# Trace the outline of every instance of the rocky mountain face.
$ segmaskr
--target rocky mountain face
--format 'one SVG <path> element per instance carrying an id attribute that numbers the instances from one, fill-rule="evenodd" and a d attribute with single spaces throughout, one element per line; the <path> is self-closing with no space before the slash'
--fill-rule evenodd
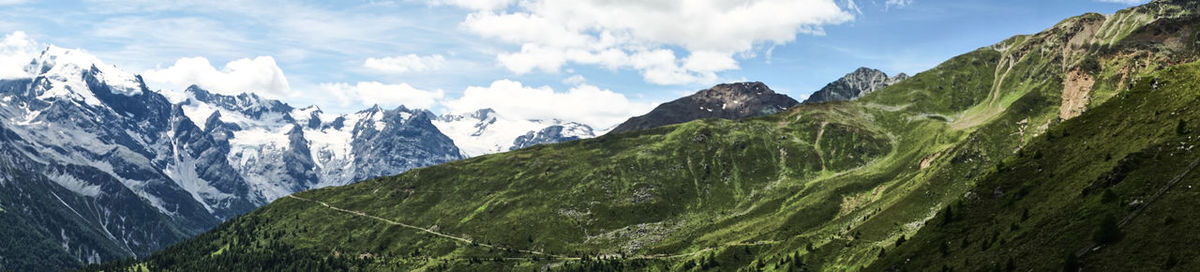
<path id="1" fill-rule="evenodd" d="M 511 118 L 498 113 L 491 109 L 482 109 L 468 114 L 445 114 L 438 117 L 432 122 L 438 129 L 454 140 L 455 144 L 461 149 L 465 156 L 470 157 L 519 149 L 540 144 L 555 143 L 595 137 L 592 127 L 583 124 L 554 119 L 550 120 L 526 120 Z"/>
<path id="2" fill-rule="evenodd" d="M 327 114 L 317 107 L 294 108 L 280 101 L 264 99 L 252 94 L 233 96 L 216 94 L 194 86 L 186 89 L 186 99 L 179 104 L 185 114 L 196 123 L 203 124 L 200 128 L 219 142 L 222 150 L 228 150 L 224 158 L 251 186 L 257 199 L 266 202 L 291 193 L 308 189 L 344 184 L 364 179 L 401 172 L 408 169 L 461 159 L 451 139 L 440 133 L 432 124 L 432 113 L 422 110 L 411 110 L 402 106 L 392 110 L 385 110 L 377 106 L 356 113 L 343 115 Z"/>
<path id="3" fill-rule="evenodd" d="M 631 118 L 613 129 L 610 134 L 641 130 L 707 118 L 733 119 L 734 120 L 777 113 L 800 103 L 785 95 L 776 93 L 767 86 L 761 82 L 742 82 L 717 85 L 709 89 L 702 90 L 694 94 L 660 105 L 647 114 Z"/>
<path id="4" fill-rule="evenodd" d="M 894 84 L 909 78 L 909 76 L 903 73 L 890 77 L 882 71 L 866 67 L 862 67 L 848 74 L 837 80 L 826 85 L 826 86 L 814 93 L 802 103 L 808 104 L 837 101 L 853 100 L 875 91 Z"/>
<path id="5" fill-rule="evenodd" d="M 184 101 L 173 103 L 160 93 L 148 90 L 139 76 L 122 71 L 80 51 L 50 47 L 27 66 L 32 78 L 0 80 L 0 184 L 0 221 L 6 226 L 2 232 L 5 245 L 23 246 L 0 248 L 0 270 L 57 269 L 133 256 L 142 256 L 290 193 L 403 172 L 409 169 L 462 159 L 460 150 L 432 124 L 433 114 L 423 110 L 373 108 L 352 114 L 330 115 L 314 107 L 296 109 L 284 103 L 248 94 L 233 96 L 217 94 L 195 87 L 187 89 Z"/>

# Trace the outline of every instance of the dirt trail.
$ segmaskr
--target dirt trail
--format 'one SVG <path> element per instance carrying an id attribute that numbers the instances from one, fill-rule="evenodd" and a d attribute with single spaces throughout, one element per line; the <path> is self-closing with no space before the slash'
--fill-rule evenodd
<path id="1" fill-rule="evenodd" d="M 1157 191 L 1154 195 L 1139 206 L 1132 212 L 1121 220 L 1118 224 L 1118 228 L 1124 228 L 1129 223 L 1143 212 L 1148 206 L 1152 204 L 1181 181 L 1186 176 L 1200 164 L 1200 158 L 1198 158 L 1190 163 L 1186 169 L 1171 180 Z M 1084 256 L 1093 249 L 1100 246 L 1094 242 L 1076 252 L 1075 256 L 1080 257 Z"/>
<path id="2" fill-rule="evenodd" d="M 1176 176 L 1151 197 L 1130 214 L 1120 221 L 1118 226 L 1123 227 L 1143 212 L 1145 208 L 1152 204 L 1168 191 L 1180 182 L 1187 175 L 1199 165 L 1200 165 L 1200 158 L 1196 158 L 1183 172 Z"/>
<path id="3" fill-rule="evenodd" d="M 426 228 L 411 225 L 400 222 L 367 214 L 362 212 L 345 209 L 330 205 L 324 202 L 300 197 L 292 195 L 286 197 L 308 202 L 316 203 L 333 210 L 368 218 L 386 223 L 411 229 L 417 230 L 445 238 L 468 244 L 473 244 L 472 240 L 439 232 Z M 560 255 L 547 253 L 534 250 L 529 250 L 513 249 L 505 247 L 481 243 L 475 243 L 477 245 L 490 248 L 505 250 L 512 250 L 523 253 L 547 256 L 559 259 L 579 259 Z"/>
<path id="4" fill-rule="evenodd" d="M 413 225 L 405 224 L 391 219 L 373 216 L 364 212 L 349 210 L 316 200 L 297 197 L 294 195 L 287 195 L 290 198 L 320 205 L 335 211 L 352 214 L 356 216 L 369 218 L 393 225 L 403 226 L 405 228 L 417 230 L 441 237 L 464 243 L 473 243 L 469 238 L 460 237 Z M 506 250 L 514 250 L 516 252 L 546 256 L 549 258 L 559 260 L 581 260 L 576 256 L 570 256 L 541 252 L 537 250 L 518 249 L 499 246 L 495 244 L 479 243 L 475 243 L 482 247 Z M 657 254 L 626 256 L 626 259 L 633 259 L 652 260 L 682 258 L 686 256 L 692 256 L 708 252 L 711 252 L 717 248 L 703 248 L 694 252 L 675 254 Z M 777 241 L 760 241 L 752 243 L 730 243 L 730 246 L 746 246 L 746 244 L 769 244 L 780 243 Z M 534 258 L 503 258 L 506 260 L 528 260 Z M 606 254 L 604 258 L 616 258 L 617 254 Z"/>
<path id="5" fill-rule="evenodd" d="M 826 162 L 824 154 L 820 146 L 820 145 L 826 126 L 830 123 L 827 121 L 821 123 L 821 125 L 817 133 L 815 141 L 812 144 L 815 151 L 821 163 L 822 171 L 826 171 Z"/>
<path id="6" fill-rule="evenodd" d="M 1003 83 L 1012 70 L 1018 60 L 1013 59 L 1013 56 L 1007 53 L 1002 58 L 995 71 L 992 91 L 989 103 L 989 107 L 996 106 L 995 104 L 1000 97 L 1000 90 Z M 1006 64 L 1008 68 L 1003 68 Z M 1003 73 L 1000 71 L 1003 69 Z"/>

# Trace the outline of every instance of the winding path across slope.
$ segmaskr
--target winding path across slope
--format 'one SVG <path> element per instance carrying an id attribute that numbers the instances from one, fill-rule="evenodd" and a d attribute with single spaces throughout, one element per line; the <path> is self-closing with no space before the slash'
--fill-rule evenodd
<path id="1" fill-rule="evenodd" d="M 363 217 L 383 222 L 389 224 L 420 231 L 444 238 L 449 239 L 468 244 L 474 244 L 485 247 L 504 250 L 510 250 L 523 253 L 545 256 L 553 259 L 562 260 L 578 260 L 582 258 L 542 252 L 543 251 L 515 249 L 496 245 L 478 243 L 474 243 L 473 240 L 440 232 L 428 228 L 424 228 L 356 211 L 342 208 L 331 205 L 325 202 L 296 196 L 289 194 L 288 198 L 319 204 L 324 207 L 340 212 Z M 691 252 L 670 255 L 662 254 L 638 255 L 625 257 L 628 259 L 669 259 L 694 256 L 717 249 L 710 247 Z M 768 244 L 779 243 L 775 241 L 760 241 L 752 244 Z M 619 256 L 614 254 L 598 256 L 600 257 L 614 257 Z M 531 259 L 529 258 L 504 258 L 507 259 Z M 740 245 L 736 243 L 732 245 Z"/>
<path id="2" fill-rule="evenodd" d="M 504 250 L 511 250 L 523 253 L 546 256 L 558 259 L 570 260 L 578 258 L 542 252 L 543 251 L 515 249 L 495 245 L 480 243 L 475 243 L 473 240 L 436 231 L 428 228 L 424 228 L 407 224 L 357 211 L 337 207 L 321 201 L 304 198 L 292 195 L 286 197 L 308 202 L 316 203 L 333 210 L 384 222 L 388 224 L 416 230 L 464 243 L 479 245 L 485 247 Z"/>

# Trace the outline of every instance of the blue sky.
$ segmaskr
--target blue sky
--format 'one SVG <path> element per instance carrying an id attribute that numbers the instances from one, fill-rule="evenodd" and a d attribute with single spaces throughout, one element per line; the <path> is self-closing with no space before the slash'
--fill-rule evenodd
<path id="1" fill-rule="evenodd" d="M 400 104 L 442 112 L 462 112 L 488 106 L 519 118 L 560 118 L 605 127 L 649 110 L 652 106 L 725 81 L 762 81 L 778 91 L 800 99 L 860 65 L 881 69 L 888 73 L 918 73 L 956 55 L 1003 40 L 1013 35 L 1039 32 L 1065 18 L 1088 12 L 1110 13 L 1141 2 L 1124 0 L 742 0 L 736 1 L 670 0 L 621 1 L 599 0 L 425 0 L 312 2 L 290 1 L 40 1 L 0 0 L 0 32 L 37 44 L 82 49 L 123 70 L 143 74 L 151 88 L 175 90 L 194 83 L 222 93 L 255 92 L 300 106 L 315 104 L 330 112 L 354 111 L 377 103 L 391 108 Z"/>

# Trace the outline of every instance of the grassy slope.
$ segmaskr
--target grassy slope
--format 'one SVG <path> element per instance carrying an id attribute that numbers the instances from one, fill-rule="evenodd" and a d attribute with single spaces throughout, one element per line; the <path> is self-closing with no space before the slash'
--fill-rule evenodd
<path id="1" fill-rule="evenodd" d="M 710 120 L 480 157 L 345 186 L 305 192 L 297 196 L 475 241 L 467 243 L 330 209 L 313 202 L 285 198 L 145 260 L 140 267 L 179 269 L 258 266 L 265 269 L 309 268 L 484 269 L 588 268 L 573 258 L 626 258 L 617 264 L 655 270 L 762 268 L 769 271 L 802 267 L 845 270 L 869 265 L 900 237 L 911 237 L 944 206 L 959 200 L 999 163 L 1057 121 L 1064 74 L 1090 58 L 1102 63 L 1094 96 L 1116 94 L 1129 79 L 1154 69 L 1140 64 L 1192 57 L 1189 47 L 1154 46 L 1158 40 L 1144 37 L 1146 20 L 1115 24 L 1100 15 L 1087 15 L 1067 20 L 1043 33 L 1018 37 L 954 58 L 931 70 L 855 102 L 803 106 L 775 115 L 741 122 Z M 1167 10 L 1153 5 L 1117 14 L 1130 18 Z M 1079 35 L 1089 42 L 1081 45 L 1068 42 Z M 1144 42 L 1129 45 L 1130 37 L 1143 37 Z M 528 251 L 554 254 L 555 259 Z"/>
<path id="2" fill-rule="evenodd" d="M 1192 214 L 1200 202 L 1199 171 L 1189 172 L 1200 157 L 1193 149 L 1200 140 L 1195 120 L 1200 120 L 1200 65 L 1188 64 L 1174 67 L 1139 81 L 1133 90 L 1122 93 L 1105 104 L 1054 128 L 989 173 L 961 204 L 952 206 L 949 217 L 944 211 L 934 220 L 937 224 L 924 228 L 913 239 L 891 253 L 873 269 L 896 268 L 903 270 L 937 270 L 942 266 L 961 271 L 976 271 L 1012 265 L 1015 270 L 1056 270 L 1064 265 L 1068 255 L 1081 255 L 1077 260 L 1085 270 L 1147 271 L 1172 268 L 1182 271 L 1200 270 L 1200 264 L 1194 261 L 1200 254 L 1192 245 L 1200 239 L 1192 229 L 1200 223 Z M 1106 216 L 1120 221 L 1129 218 L 1117 240 L 1097 245 L 1093 238 Z M 1167 183 L 1178 176 L 1183 177 L 1171 188 Z M 1157 199 L 1153 196 L 1164 189 L 1164 194 Z"/>

